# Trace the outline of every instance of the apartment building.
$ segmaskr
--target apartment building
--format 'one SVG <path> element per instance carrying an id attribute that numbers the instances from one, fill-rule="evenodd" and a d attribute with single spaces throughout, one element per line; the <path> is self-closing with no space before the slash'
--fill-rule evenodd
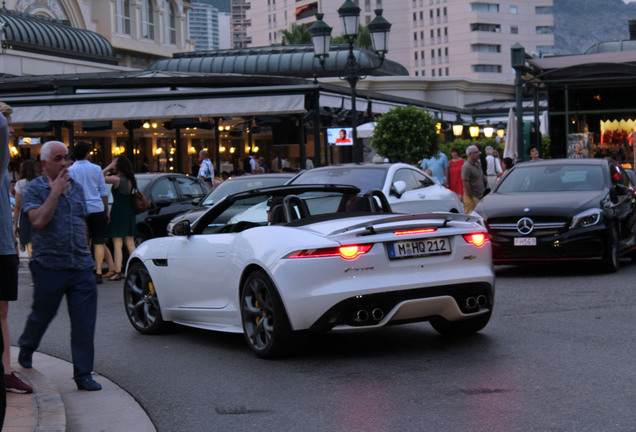
<path id="1" fill-rule="evenodd" d="M 365 26 L 375 17 L 374 9 L 383 8 L 383 16 L 392 24 L 387 58 L 404 65 L 412 76 L 439 77 L 465 77 L 480 80 L 494 80 L 513 81 L 514 75 L 510 62 L 510 47 L 518 42 L 525 47 L 526 52 L 540 55 L 552 53 L 554 42 L 553 0 L 501 0 L 497 1 L 443 0 L 356 0 L 361 9 L 360 23 Z M 258 2 L 253 1 L 247 15 L 250 25 L 247 33 L 254 46 L 259 46 L 281 43 L 280 30 L 289 29 L 292 23 L 311 25 L 315 22 L 317 13 L 323 13 L 325 22 L 333 28 L 332 35 L 337 36 L 343 32 L 337 10 L 344 0 L 262 0 Z"/>
<path id="2" fill-rule="evenodd" d="M 213 0 L 193 0 L 191 8 L 188 13 L 188 30 L 189 38 L 194 44 L 197 51 L 228 49 L 232 47 L 231 34 L 231 17 L 230 13 L 222 12 L 213 5 Z"/>

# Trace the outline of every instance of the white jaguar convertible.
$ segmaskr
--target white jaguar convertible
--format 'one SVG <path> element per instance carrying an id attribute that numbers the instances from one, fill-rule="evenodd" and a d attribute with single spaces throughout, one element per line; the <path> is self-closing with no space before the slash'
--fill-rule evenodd
<path id="1" fill-rule="evenodd" d="M 173 227 L 173 236 L 147 240 L 136 249 L 128 261 L 124 291 L 125 310 L 133 328 L 144 334 L 159 333 L 168 322 L 218 331 L 243 333 L 250 349 L 259 357 L 269 358 L 284 355 L 305 332 L 338 332 L 368 330 L 394 324 L 427 321 L 441 334 L 469 334 L 480 330 L 489 322 L 494 302 L 494 278 L 488 234 L 474 216 L 452 213 L 394 214 L 381 191 L 361 192 L 357 187 L 332 185 L 289 185 L 231 194 L 212 207 L 193 223 L 183 220 Z"/>

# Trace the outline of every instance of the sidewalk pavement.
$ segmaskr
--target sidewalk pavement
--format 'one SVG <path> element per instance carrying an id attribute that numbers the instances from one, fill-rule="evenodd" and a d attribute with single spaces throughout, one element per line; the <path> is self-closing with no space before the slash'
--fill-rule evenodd
<path id="1" fill-rule="evenodd" d="M 23 394 L 7 393 L 7 408 L 3 432 L 107 432 L 111 431 L 146 432 L 156 432 L 155 428 L 145 412 L 131 395 L 103 376 L 95 374 L 95 380 L 103 386 L 102 391 L 78 391 L 72 378 L 72 363 L 37 352 L 33 356 L 33 369 L 24 369 L 17 363 L 18 347 L 11 347 L 11 359 L 13 368 L 34 390 L 33 394 Z"/>

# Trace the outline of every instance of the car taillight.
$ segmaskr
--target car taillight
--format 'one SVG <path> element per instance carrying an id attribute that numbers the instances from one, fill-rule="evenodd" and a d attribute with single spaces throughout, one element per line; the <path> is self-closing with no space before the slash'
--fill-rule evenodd
<path id="1" fill-rule="evenodd" d="M 409 230 L 395 231 L 394 234 L 398 236 L 405 235 L 419 234 L 435 232 L 437 230 L 433 228 L 424 228 L 422 229 L 415 229 Z"/>
<path id="2" fill-rule="evenodd" d="M 371 249 L 373 245 L 369 244 L 364 245 L 349 245 L 337 247 L 303 250 L 292 253 L 286 257 L 291 259 L 300 258 L 308 258 L 331 257 L 338 256 L 346 260 L 352 260 L 363 254 L 367 253 Z"/>
<path id="3" fill-rule="evenodd" d="M 467 234 L 463 235 L 464 239 L 469 243 L 473 244 L 477 247 L 480 247 L 484 245 L 489 239 L 486 234 L 482 233 L 475 233 L 471 234 Z"/>

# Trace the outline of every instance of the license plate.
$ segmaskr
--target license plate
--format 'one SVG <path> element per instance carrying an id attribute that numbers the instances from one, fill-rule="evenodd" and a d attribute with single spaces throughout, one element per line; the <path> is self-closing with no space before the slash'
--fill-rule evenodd
<path id="1" fill-rule="evenodd" d="M 536 241 L 536 237 L 517 237 L 515 238 L 514 239 L 514 246 L 536 246 L 537 242 Z"/>
<path id="2" fill-rule="evenodd" d="M 389 255 L 390 259 L 417 257 L 444 254 L 451 254 L 451 248 L 449 238 L 442 237 L 442 238 L 421 239 L 419 240 L 404 241 L 389 243 Z"/>

